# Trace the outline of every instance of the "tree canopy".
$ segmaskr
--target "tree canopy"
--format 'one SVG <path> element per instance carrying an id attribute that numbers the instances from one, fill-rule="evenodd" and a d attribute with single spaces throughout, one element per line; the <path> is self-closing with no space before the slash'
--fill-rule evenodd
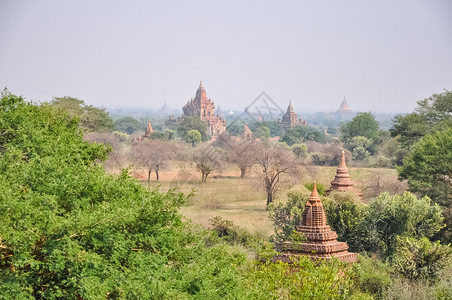
<path id="1" fill-rule="evenodd" d="M 285 143 L 290 146 L 303 142 L 310 141 L 325 143 L 327 140 L 325 134 L 311 127 L 307 126 L 296 126 L 290 129 L 281 137 L 280 141 Z"/>
<path id="2" fill-rule="evenodd" d="M 236 294 L 241 288 L 237 280 L 240 272 L 236 265 L 246 262 L 245 256 L 237 250 L 215 242 L 212 234 L 192 230 L 189 224 L 183 222 L 178 210 L 186 197 L 181 194 L 161 193 L 157 190 L 148 190 L 129 177 L 127 170 L 118 175 L 107 174 L 97 162 L 106 158 L 109 148 L 103 144 L 85 142 L 76 118 L 68 118 L 67 114 L 54 110 L 48 103 L 38 106 L 5 92 L 0 101 L 0 233 L 0 299 L 66 299 L 70 298 L 91 299 L 145 299 L 191 297 L 211 298 L 216 295 Z M 206 248 L 204 239 L 208 239 L 211 246 Z"/>
<path id="3" fill-rule="evenodd" d="M 370 113 L 359 113 L 350 121 L 342 125 L 341 130 L 341 137 L 344 142 L 347 143 L 354 137 L 361 136 L 374 140 L 378 137 L 379 126 L 377 121 L 376 121 L 374 116 Z"/>
<path id="4" fill-rule="evenodd" d="M 105 108 L 98 108 L 90 105 L 86 105 L 83 100 L 80 100 L 76 98 L 65 96 L 67 97 L 56 97 L 50 102 L 51 106 L 60 111 L 64 111 L 71 117 L 76 117 L 79 121 L 79 125 L 85 132 L 96 131 L 110 131 L 113 129 L 114 125 L 113 121 L 109 118 L 108 113 Z"/>
<path id="5" fill-rule="evenodd" d="M 201 120 L 198 116 L 188 116 L 190 117 L 185 116 L 183 120 L 178 124 L 176 130 L 180 137 L 184 140 L 186 140 L 189 131 L 193 130 L 197 130 L 201 135 L 201 137 L 202 141 L 206 141 L 208 140 L 207 127 L 205 122 Z"/>
<path id="6" fill-rule="evenodd" d="M 133 133 L 138 130 L 144 130 L 143 126 L 142 125 L 139 121 L 132 117 L 128 116 L 115 120 L 114 124 L 115 130 L 116 130 L 129 134 L 129 135 Z"/>
<path id="7" fill-rule="evenodd" d="M 452 205 L 452 185 L 451 181 L 452 175 L 452 127 L 447 130 L 440 131 L 424 136 L 414 147 L 411 152 L 407 155 L 403 161 L 403 165 L 399 169 L 399 175 L 401 179 L 407 179 L 411 190 L 430 197 L 438 203 L 444 206 L 448 206 Z"/>
<path id="8" fill-rule="evenodd" d="M 445 91 L 444 93 L 434 94 L 430 97 L 423 100 L 418 101 L 414 112 L 411 113 L 404 116 L 399 115 L 395 117 L 393 128 L 390 129 L 392 136 L 401 136 L 400 141 L 402 146 L 409 149 L 413 145 L 422 137 L 427 134 L 437 130 L 443 130 L 448 127 L 452 127 L 452 91 Z"/>

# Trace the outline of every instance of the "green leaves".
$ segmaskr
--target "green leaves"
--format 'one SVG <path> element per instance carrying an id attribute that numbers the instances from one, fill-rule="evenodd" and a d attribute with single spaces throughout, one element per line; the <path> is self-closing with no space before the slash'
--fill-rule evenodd
<path id="1" fill-rule="evenodd" d="M 397 240 L 397 250 L 393 262 L 394 265 L 402 275 L 411 280 L 424 280 L 434 282 L 438 280 L 443 269 L 450 264 L 452 256 L 452 248 L 448 245 L 442 245 L 438 242 L 430 242 L 427 238 L 415 239 L 408 237 L 399 237 Z"/>
<path id="2" fill-rule="evenodd" d="M 444 227 L 442 212 L 441 208 L 437 205 L 432 205 L 429 197 L 419 198 L 412 194 L 407 192 L 402 195 L 396 195 L 392 196 L 387 193 L 382 194 L 370 204 L 367 219 L 367 225 L 370 230 L 370 235 L 381 248 L 385 257 L 390 257 L 395 253 L 397 237 L 401 236 L 417 238 L 427 237 L 431 237 Z"/>
<path id="3" fill-rule="evenodd" d="M 436 202 L 444 206 L 450 206 L 452 203 L 452 188 L 450 178 L 452 178 L 452 127 L 444 131 L 440 131 L 427 135 L 418 142 L 410 153 L 405 158 L 402 166 L 398 169 L 400 178 L 407 179 L 411 190 L 429 196 Z"/>

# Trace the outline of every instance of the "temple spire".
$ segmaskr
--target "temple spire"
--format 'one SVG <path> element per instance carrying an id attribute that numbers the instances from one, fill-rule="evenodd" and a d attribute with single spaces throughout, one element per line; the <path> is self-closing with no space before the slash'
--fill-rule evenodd
<path id="1" fill-rule="evenodd" d="M 290 99 L 289 105 L 287 111 L 289 112 L 293 112 L 294 110 L 293 109 L 292 102 Z"/>
<path id="2" fill-rule="evenodd" d="M 316 185 L 316 181 L 314 181 L 313 184 L 313 188 L 310 199 L 316 200 L 318 197 L 320 200 Z"/>
<path id="3" fill-rule="evenodd" d="M 151 123 L 151 122 L 149 119 L 148 125 L 145 132 L 144 137 L 151 137 L 149 136 L 153 133 L 153 129 Z"/>
<path id="4" fill-rule="evenodd" d="M 198 87 L 203 88 L 202 80 L 200 80 L 200 86 Z"/>
<path id="5" fill-rule="evenodd" d="M 327 195 L 333 191 L 337 191 L 342 192 L 349 191 L 353 192 L 359 196 L 361 197 L 362 193 L 358 190 L 354 188 L 354 185 L 350 177 L 349 170 L 346 164 L 345 156 L 345 152 L 346 151 L 342 150 L 340 163 L 337 169 L 336 175 L 332 182 L 331 183 L 331 187 L 326 192 Z"/>

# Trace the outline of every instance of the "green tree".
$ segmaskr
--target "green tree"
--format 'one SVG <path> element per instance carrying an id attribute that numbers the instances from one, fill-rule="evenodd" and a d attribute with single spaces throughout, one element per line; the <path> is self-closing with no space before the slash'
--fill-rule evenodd
<path id="1" fill-rule="evenodd" d="M 290 146 L 301 142 L 312 141 L 323 143 L 327 141 L 325 134 L 311 127 L 307 126 L 295 126 L 294 128 L 290 129 L 284 134 L 280 140 L 282 142 L 286 142 Z"/>
<path id="2" fill-rule="evenodd" d="M 407 149 L 411 148 L 417 141 L 425 135 L 452 126 L 452 91 L 445 91 L 444 93 L 434 94 L 430 97 L 423 100 L 418 101 L 417 106 L 414 112 L 406 115 L 405 116 L 399 115 L 395 118 L 393 127 L 390 130 L 392 136 L 400 136 L 400 142 L 402 146 Z"/>
<path id="3" fill-rule="evenodd" d="M 0 100 L 0 237 L 0 299 L 149 299 L 200 298 L 211 299 L 219 296 L 227 298 L 239 298 L 247 292 L 240 280 L 241 276 L 240 266 L 247 266 L 246 257 L 242 251 L 219 242 L 213 233 L 191 229 L 190 225 L 183 221 L 178 211 L 185 198 L 183 194 L 167 193 L 147 189 L 128 176 L 127 171 L 114 175 L 106 173 L 97 161 L 107 158 L 109 146 L 84 141 L 77 119 L 55 110 L 48 103 L 38 106 L 26 102 L 21 98 L 4 92 Z"/>
<path id="4" fill-rule="evenodd" d="M 307 146 L 304 144 L 293 144 L 290 148 L 295 155 L 300 159 L 301 158 L 306 158 L 308 154 L 307 153 Z"/>
<path id="5" fill-rule="evenodd" d="M 397 250 L 393 262 L 395 269 L 402 275 L 411 280 L 423 280 L 433 282 L 437 281 L 440 277 L 442 270 L 450 264 L 452 256 L 452 248 L 448 245 L 442 245 L 438 242 L 432 242 L 427 238 L 416 239 L 408 237 L 398 237 L 397 242 Z"/>
<path id="6" fill-rule="evenodd" d="M 442 212 L 441 208 L 436 204 L 432 205 L 430 198 L 426 197 L 420 198 L 406 191 L 403 195 L 396 195 L 392 196 L 387 193 L 382 194 L 370 204 L 368 214 L 365 221 L 370 238 L 370 243 L 374 243 L 369 250 L 381 249 L 382 254 L 386 257 L 391 258 L 396 249 L 396 245 L 397 237 L 401 236 L 417 238 L 427 237 L 431 237 L 444 227 Z"/>
<path id="7" fill-rule="evenodd" d="M 191 147 L 195 147 L 195 145 L 201 141 L 201 134 L 199 131 L 195 130 L 190 130 L 187 134 L 186 139 L 185 139 L 187 143 L 189 143 L 193 146 Z"/>
<path id="8" fill-rule="evenodd" d="M 364 160 L 368 158 L 370 156 L 372 149 L 373 141 L 363 136 L 354 136 L 350 141 L 348 145 L 348 149 L 352 152 L 353 158 L 357 160 Z"/>
<path id="9" fill-rule="evenodd" d="M 100 132 L 105 131 L 109 131 L 113 130 L 114 126 L 113 121 L 109 118 L 108 113 L 105 108 L 97 108 L 93 106 L 89 105 L 85 105 L 84 101 L 76 98 L 70 97 L 54 97 L 50 103 L 52 107 L 56 109 L 61 111 L 65 111 L 70 117 L 76 117 L 79 121 L 79 125 L 85 132 L 96 131 Z"/>
<path id="10" fill-rule="evenodd" d="M 441 205 L 447 207 L 452 205 L 452 186 L 451 182 L 452 174 L 452 127 L 447 130 L 436 132 L 425 136 L 417 143 L 409 154 L 405 158 L 402 165 L 398 170 L 400 179 L 407 179 L 411 191 L 428 196 Z"/>
<path id="11" fill-rule="evenodd" d="M 258 129 L 263 126 L 264 126 L 270 129 L 270 137 L 280 136 L 283 135 L 283 130 L 281 126 L 278 122 L 274 121 L 256 121 L 254 122 L 249 122 L 249 127 L 251 131 L 255 134 L 257 134 Z M 243 129 L 243 125 L 241 125 L 241 130 Z"/>
<path id="12" fill-rule="evenodd" d="M 373 141 L 378 137 L 379 127 L 378 123 L 373 115 L 369 112 L 370 113 L 358 113 L 351 121 L 347 122 L 341 126 L 341 138 L 345 143 L 346 145 L 349 144 L 353 137 L 362 136 Z"/>
<path id="13" fill-rule="evenodd" d="M 256 137 L 259 138 L 264 141 L 268 141 L 270 137 L 270 129 L 268 127 L 264 126 L 261 126 L 257 128 L 256 133 Z"/>
<path id="14" fill-rule="evenodd" d="M 133 133 L 138 130 L 143 130 L 143 126 L 142 125 L 139 121 L 132 117 L 128 116 L 115 120 L 114 124 L 115 130 L 129 134 L 129 135 Z"/>
<path id="15" fill-rule="evenodd" d="M 184 140 L 185 140 L 190 130 L 196 130 L 201 134 L 201 138 L 203 142 L 208 140 L 207 128 L 206 123 L 196 116 L 192 116 L 190 117 L 184 117 L 184 118 L 177 126 L 176 130 L 179 136 Z"/>
<path id="16" fill-rule="evenodd" d="M 368 232 L 364 226 L 364 222 L 368 213 L 368 208 L 356 194 L 352 192 L 337 192 L 333 191 L 328 197 L 322 200 L 327 218 L 327 222 L 338 235 L 338 240 L 347 242 L 352 252 L 359 252 L 363 251 L 368 237 Z"/>

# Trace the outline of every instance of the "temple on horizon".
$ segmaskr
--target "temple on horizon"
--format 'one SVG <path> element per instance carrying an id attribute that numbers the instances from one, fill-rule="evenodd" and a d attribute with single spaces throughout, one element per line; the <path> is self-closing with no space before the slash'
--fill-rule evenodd
<path id="1" fill-rule="evenodd" d="M 282 116 L 283 117 L 278 119 L 278 123 L 280 124 L 284 131 L 286 131 L 298 125 L 307 125 L 306 121 L 302 122 L 302 118 L 298 118 L 297 114 L 294 111 L 292 104 L 290 100 L 286 113 Z"/>
<path id="2" fill-rule="evenodd" d="M 219 113 L 215 117 L 215 105 L 213 101 L 206 96 L 206 92 L 201 81 L 198 89 L 197 89 L 195 98 L 190 100 L 186 104 L 183 108 L 183 114 L 182 118 L 185 116 L 197 116 L 201 118 L 206 124 L 207 128 L 207 133 L 214 139 L 224 132 L 225 132 L 226 128 L 226 121 Z"/>

